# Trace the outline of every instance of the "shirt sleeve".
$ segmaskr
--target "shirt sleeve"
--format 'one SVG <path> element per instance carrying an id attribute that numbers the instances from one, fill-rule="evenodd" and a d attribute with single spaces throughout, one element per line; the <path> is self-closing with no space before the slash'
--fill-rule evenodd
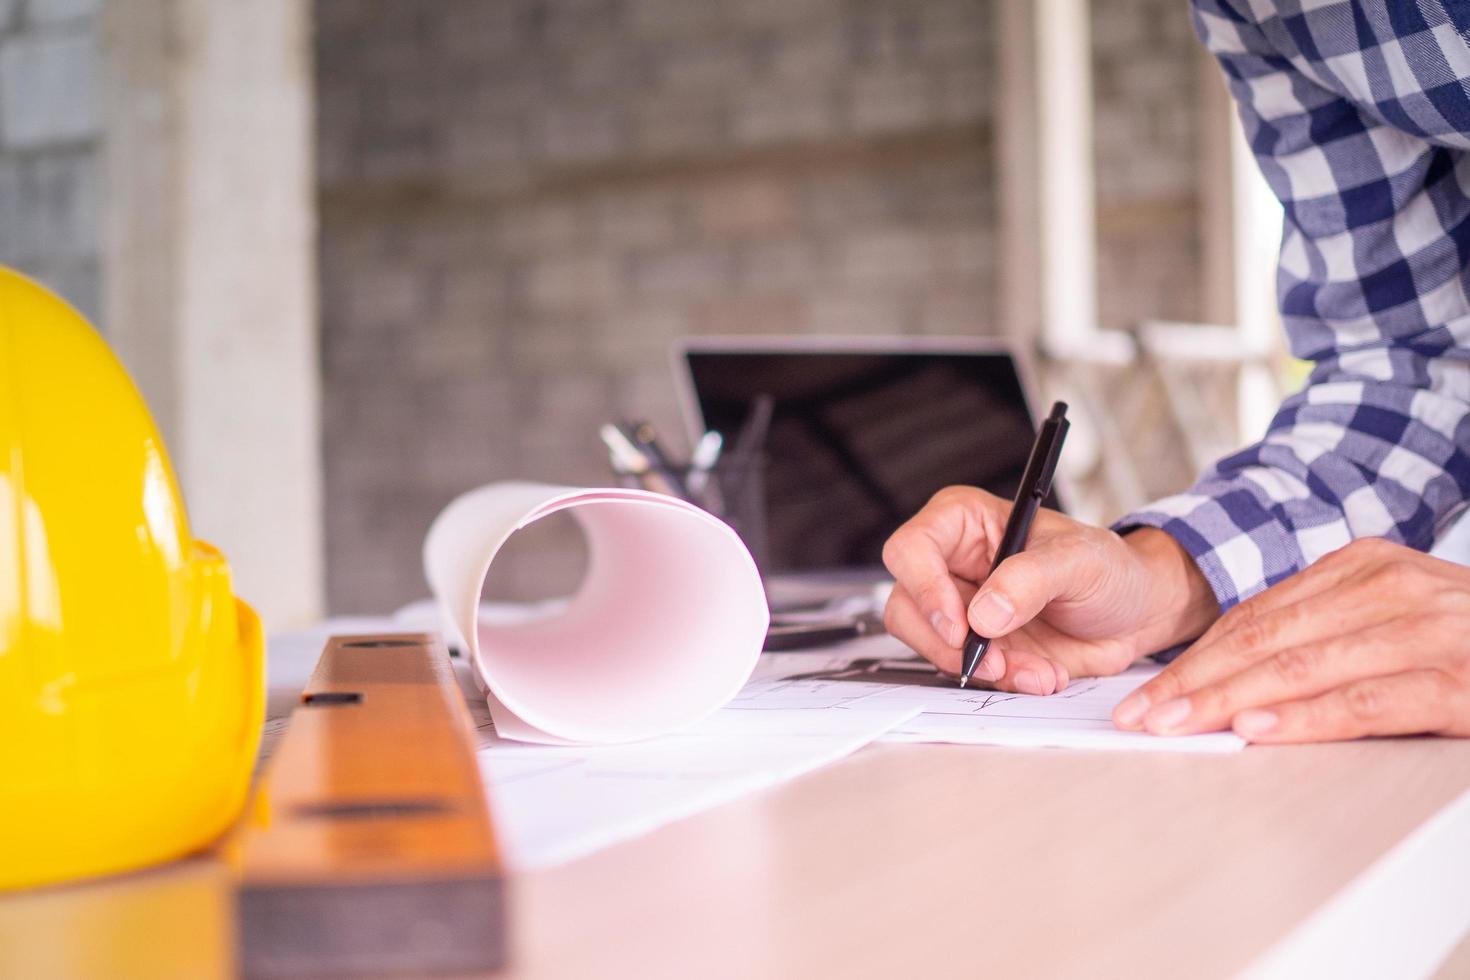
<path id="1" fill-rule="evenodd" d="M 1404 110 L 1384 89 L 1403 80 L 1363 49 L 1326 60 L 1307 57 L 1293 40 L 1311 24 L 1255 21 L 1241 4 L 1196 0 L 1195 29 L 1224 68 L 1254 154 L 1286 213 L 1276 291 L 1292 354 L 1314 364 L 1307 385 L 1284 402 L 1261 441 L 1215 463 L 1188 492 L 1157 501 L 1120 521 L 1116 527 L 1156 526 L 1175 537 L 1192 555 L 1225 610 L 1356 538 L 1376 535 L 1424 550 L 1447 528 L 1470 495 L 1470 311 L 1466 276 L 1470 264 L 1470 155 L 1446 141 L 1430 142 L 1394 120 Z"/>

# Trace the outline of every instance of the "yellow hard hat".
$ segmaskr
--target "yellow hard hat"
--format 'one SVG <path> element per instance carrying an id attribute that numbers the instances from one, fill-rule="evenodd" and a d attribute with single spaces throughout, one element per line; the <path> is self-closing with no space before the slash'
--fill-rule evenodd
<path id="1" fill-rule="evenodd" d="M 166 450 L 138 391 L 104 341 L 75 310 L 32 280 L 0 267 L 0 888 L 13 888 L 130 869 L 195 851 L 225 830 L 244 804 L 263 721 L 264 690 L 261 629 L 253 610 L 233 596 L 228 564 L 216 549 L 192 538 Z"/>

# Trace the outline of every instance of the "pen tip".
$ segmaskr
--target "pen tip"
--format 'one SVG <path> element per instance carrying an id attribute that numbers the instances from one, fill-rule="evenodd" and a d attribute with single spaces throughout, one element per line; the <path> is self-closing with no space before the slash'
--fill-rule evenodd
<path id="1" fill-rule="evenodd" d="M 968 683 L 969 675 L 967 672 L 966 674 L 962 675 L 959 682 L 959 687 L 962 689 L 966 688 Z"/>

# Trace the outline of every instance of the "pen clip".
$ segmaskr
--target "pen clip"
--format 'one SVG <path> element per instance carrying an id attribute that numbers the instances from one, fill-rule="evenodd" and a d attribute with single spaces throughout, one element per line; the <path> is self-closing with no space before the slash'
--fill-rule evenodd
<path id="1" fill-rule="evenodd" d="M 1065 403 L 1058 402 L 1042 425 L 1045 447 L 1045 457 L 1032 495 L 1037 499 L 1043 499 L 1050 494 L 1063 443 L 1070 424 L 1065 416 L 1066 408 Z"/>

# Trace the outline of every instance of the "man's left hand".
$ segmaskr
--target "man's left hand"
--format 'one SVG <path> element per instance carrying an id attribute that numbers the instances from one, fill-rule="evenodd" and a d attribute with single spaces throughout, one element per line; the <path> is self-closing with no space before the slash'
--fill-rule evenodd
<path id="1" fill-rule="evenodd" d="M 1470 569 L 1379 539 L 1360 539 L 1230 610 L 1165 670 L 1119 704 L 1112 717 L 1119 728 L 1168 735 L 1200 733 L 1230 728 L 1254 743 L 1327 741 L 1378 735 L 1429 733 L 1470 736 Z"/>

